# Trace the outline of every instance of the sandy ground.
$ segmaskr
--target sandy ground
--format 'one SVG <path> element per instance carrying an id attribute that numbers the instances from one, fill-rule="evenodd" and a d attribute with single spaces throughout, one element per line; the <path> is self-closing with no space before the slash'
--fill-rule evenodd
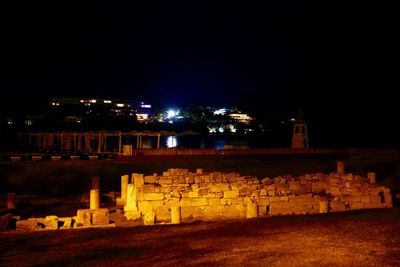
<path id="1" fill-rule="evenodd" d="M 195 222 L 178 225 L 166 225 L 123 227 L 103 229 L 65 230 L 19 234 L 14 232 L 0 233 L 0 265 L 5 266 L 152 266 L 400 266 L 400 208 L 357 211 L 344 213 L 317 215 L 270 217 L 211 222 Z"/>
<path id="2" fill-rule="evenodd" d="M 129 223 L 120 221 L 117 228 L 74 230 L 62 230 L 47 232 L 26 233 L 6 232 L 0 233 L 0 266 L 108 266 L 112 265 L 125 266 L 312 266 L 400 266 L 400 209 L 373 210 L 327 215 L 283 217 L 268 217 L 246 220 L 207 222 L 195 222 L 179 225 L 142 226 L 140 222 Z M 150 174 L 172 168 L 187 168 L 192 171 L 199 167 L 209 171 L 236 171 L 244 175 L 252 175 L 260 178 L 289 174 L 297 175 L 306 173 L 335 171 L 337 160 L 345 160 L 347 171 L 363 175 L 370 171 L 376 171 L 379 183 L 399 190 L 400 159 L 389 160 L 343 159 L 332 157 L 283 157 L 277 156 L 219 157 L 139 157 L 133 162 L 100 161 L 56 162 L 24 162 L 12 163 L 0 162 L 0 190 L 1 198 L 0 211 L 4 206 L 4 192 L 18 192 L 18 213 L 24 217 L 52 215 L 65 216 L 75 215 L 78 208 L 85 208 L 85 204 L 81 202 L 82 194 L 88 193 L 92 176 L 100 176 L 103 192 L 120 190 L 120 175 L 135 172 Z"/>

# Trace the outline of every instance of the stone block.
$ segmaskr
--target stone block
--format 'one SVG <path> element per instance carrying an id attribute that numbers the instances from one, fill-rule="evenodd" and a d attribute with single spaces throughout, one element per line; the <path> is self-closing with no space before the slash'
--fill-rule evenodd
<path id="1" fill-rule="evenodd" d="M 40 229 L 40 227 L 37 220 L 20 220 L 16 222 L 16 230 L 26 232 L 34 231 Z M 43 225 L 44 227 L 44 224 Z"/>
<path id="2" fill-rule="evenodd" d="M 141 212 L 139 211 L 126 211 L 124 215 L 125 216 L 127 220 L 135 220 L 141 217 Z"/>
<path id="3" fill-rule="evenodd" d="M 151 185 L 145 184 L 146 185 L 142 186 L 142 193 L 154 193 L 155 191 L 155 185 Z"/>
<path id="4" fill-rule="evenodd" d="M 217 206 L 221 205 L 221 199 L 219 198 L 209 198 L 208 200 L 209 206 Z"/>
<path id="5" fill-rule="evenodd" d="M 171 219 L 171 215 L 170 208 L 166 205 L 161 205 L 163 206 L 158 206 L 155 210 L 155 218 L 157 222 L 164 222 L 168 221 L 168 223 Z"/>
<path id="6" fill-rule="evenodd" d="M 52 216 L 46 216 L 45 219 L 45 228 L 49 230 L 57 230 L 58 228 L 58 216 L 50 215 Z"/>
<path id="7" fill-rule="evenodd" d="M 158 183 L 161 185 L 165 186 L 172 185 L 172 180 L 171 178 L 167 178 L 163 177 L 161 178 L 160 178 Z"/>
<path id="8" fill-rule="evenodd" d="M 289 185 L 289 189 L 292 190 L 297 191 L 295 190 L 300 190 L 300 181 L 293 181 L 295 182 L 290 182 Z"/>
<path id="9" fill-rule="evenodd" d="M 143 214 L 150 213 L 148 212 L 153 212 L 153 208 L 152 201 L 140 201 L 138 204 L 139 211 Z"/>
<path id="10" fill-rule="evenodd" d="M 328 201 L 320 201 L 319 204 L 319 213 L 327 213 L 329 212 L 329 208 Z"/>
<path id="11" fill-rule="evenodd" d="M 204 218 L 209 219 L 221 216 L 224 208 L 224 206 L 220 205 L 216 205 L 214 206 L 207 206 L 205 207 L 203 212 L 204 216 Z"/>
<path id="12" fill-rule="evenodd" d="M 239 190 L 239 195 L 244 197 L 245 196 L 250 196 L 252 193 L 252 191 L 250 187 L 240 187 Z"/>
<path id="13" fill-rule="evenodd" d="M 181 215 L 183 219 L 191 220 L 200 219 L 203 217 L 203 210 L 198 206 L 182 206 L 181 209 Z"/>
<path id="14" fill-rule="evenodd" d="M 242 218 L 246 217 L 246 207 L 242 205 L 231 205 L 229 206 L 224 206 L 223 211 L 222 209 L 222 214 L 224 217 L 235 218 Z"/>
<path id="15" fill-rule="evenodd" d="M 170 209 L 172 207 L 180 206 L 180 199 L 178 198 L 174 197 L 172 198 L 167 201 L 167 205 Z"/>
<path id="16" fill-rule="evenodd" d="M 61 225 L 60 229 L 71 229 L 73 226 L 73 222 L 74 222 L 72 218 L 71 217 L 67 217 L 65 218 L 59 218 L 59 222 L 60 221 L 62 225 Z"/>
<path id="17" fill-rule="evenodd" d="M 132 176 L 132 180 L 133 184 L 137 187 L 140 187 L 144 185 L 144 176 L 143 174 L 133 173 Z"/>
<path id="18" fill-rule="evenodd" d="M 109 223 L 109 212 L 107 208 L 102 208 L 93 211 L 92 224 L 95 225 L 108 225 Z"/>
<path id="19" fill-rule="evenodd" d="M 143 217 L 144 226 L 145 225 L 154 225 L 155 223 L 155 213 L 153 212 L 148 212 L 150 213 L 146 213 Z"/>
<path id="20" fill-rule="evenodd" d="M 191 198 L 186 197 L 182 197 L 180 200 L 180 205 L 181 207 L 186 206 L 191 206 Z"/>
<path id="21" fill-rule="evenodd" d="M 200 198 L 192 198 L 191 201 L 191 206 L 204 206 L 208 205 L 207 198 L 203 198 L 204 197 Z"/>
<path id="22" fill-rule="evenodd" d="M 236 198 L 238 196 L 238 192 L 236 191 L 224 191 L 223 194 L 224 194 L 223 197 L 226 198 Z"/>
<path id="23" fill-rule="evenodd" d="M 208 188 L 202 187 L 204 188 L 200 188 L 198 191 L 198 195 L 201 196 L 206 196 L 208 194 L 209 190 Z"/>
<path id="24" fill-rule="evenodd" d="M 188 192 L 188 197 L 191 198 L 195 198 L 199 197 L 198 191 L 194 192 Z"/>
<path id="25" fill-rule="evenodd" d="M 76 221 L 75 225 L 78 227 L 85 226 L 91 226 L 92 224 L 92 214 L 91 210 L 87 209 L 79 209 L 77 212 Z"/>
<path id="26" fill-rule="evenodd" d="M 157 177 L 153 175 L 151 176 L 144 176 L 144 183 L 147 184 L 152 184 L 156 183 L 156 179 Z"/>
<path id="27" fill-rule="evenodd" d="M 246 218 L 253 218 L 258 217 L 258 207 L 257 203 L 252 201 L 248 201 L 247 203 L 246 214 Z"/>
<path id="28" fill-rule="evenodd" d="M 225 199 L 220 199 L 220 205 L 227 206 L 228 205 L 232 205 L 232 199 L 227 199 L 223 198 Z"/>
<path id="29" fill-rule="evenodd" d="M 322 192 L 324 191 L 326 187 L 324 183 L 320 182 L 313 182 L 311 188 L 312 191 L 315 192 Z"/>
<path id="30" fill-rule="evenodd" d="M 142 197 L 142 201 L 157 200 L 163 200 L 164 198 L 164 194 L 162 193 L 143 193 Z"/>

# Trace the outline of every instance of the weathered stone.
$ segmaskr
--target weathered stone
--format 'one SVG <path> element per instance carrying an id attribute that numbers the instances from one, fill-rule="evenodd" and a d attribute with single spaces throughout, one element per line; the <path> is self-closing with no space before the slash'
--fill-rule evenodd
<path id="1" fill-rule="evenodd" d="M 146 213 L 143 217 L 144 226 L 145 225 L 154 225 L 155 223 L 155 213 L 153 212 L 148 212 L 150 213 Z"/>
<path id="2" fill-rule="evenodd" d="M 91 190 L 90 191 L 90 209 L 94 210 L 95 209 L 99 209 L 100 207 L 100 193 L 99 189 L 93 189 Z"/>
<path id="3" fill-rule="evenodd" d="M 90 210 L 88 209 L 79 209 L 77 212 L 76 221 L 75 225 L 78 227 L 83 226 L 90 226 L 92 223 L 92 215 Z"/>
<path id="4" fill-rule="evenodd" d="M 143 174 L 133 173 L 132 176 L 132 181 L 131 181 L 136 187 L 140 187 L 144 185 L 144 176 Z"/>
<path id="5" fill-rule="evenodd" d="M 270 185 L 274 183 L 275 182 L 271 179 L 267 177 L 261 180 L 262 185 L 263 184 L 266 185 Z"/>
<path id="6" fill-rule="evenodd" d="M 319 213 L 328 213 L 329 211 L 329 207 L 327 199 L 326 201 L 320 201 L 319 204 Z"/>
<path id="7" fill-rule="evenodd" d="M 181 222 L 181 207 L 177 206 L 173 207 L 171 207 L 171 223 L 174 224 L 180 224 Z"/>
<path id="8" fill-rule="evenodd" d="M 156 206 L 155 211 L 156 221 L 161 222 L 161 221 L 166 222 L 171 220 L 171 213 L 169 207 L 166 205 L 161 205 L 157 207 Z"/>
<path id="9" fill-rule="evenodd" d="M 141 212 L 139 211 L 125 211 L 125 214 L 124 214 L 127 220 L 135 220 L 141 217 Z"/>
<path id="10" fill-rule="evenodd" d="M 153 175 L 151 176 L 144 176 L 144 183 L 147 184 L 152 184 L 156 183 L 156 179 L 157 177 Z"/>
<path id="11" fill-rule="evenodd" d="M 98 209 L 93 211 L 93 215 L 92 222 L 93 225 L 108 225 L 109 223 L 109 212 L 107 208 L 101 208 L 103 209 Z"/>
<path id="12" fill-rule="evenodd" d="M 58 228 L 58 216 L 50 215 L 52 216 L 46 216 L 45 219 L 45 228 L 49 230 L 57 230 Z"/>
<path id="13" fill-rule="evenodd" d="M 246 218 L 253 218 L 258 217 L 258 206 L 256 202 L 257 201 L 248 201 L 247 204 L 246 214 Z"/>
<path id="14" fill-rule="evenodd" d="M 223 194 L 224 194 L 223 197 L 226 198 L 236 198 L 238 196 L 238 192 L 236 191 L 224 191 Z"/>
<path id="15" fill-rule="evenodd" d="M 147 193 L 142 195 L 142 199 L 143 201 L 152 200 L 163 200 L 164 198 L 164 194 L 162 193 Z"/>
<path id="16" fill-rule="evenodd" d="M 136 186 L 133 185 L 135 184 L 128 184 L 127 191 L 127 197 L 126 204 L 124 208 L 125 211 L 137 211 L 137 190 Z"/>
<path id="17" fill-rule="evenodd" d="M 67 217 L 65 218 L 59 218 L 59 222 L 60 221 L 62 225 L 61 225 L 60 229 L 71 229 L 73 226 L 73 219 L 71 217 Z"/>

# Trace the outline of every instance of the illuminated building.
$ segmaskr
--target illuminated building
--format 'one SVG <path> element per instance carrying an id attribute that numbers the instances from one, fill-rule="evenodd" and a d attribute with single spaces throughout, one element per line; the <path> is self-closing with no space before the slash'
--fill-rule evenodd
<path id="1" fill-rule="evenodd" d="M 103 107 L 112 114 L 118 116 L 118 115 L 135 116 L 139 122 L 144 122 L 148 120 L 152 114 L 152 105 L 148 103 L 143 101 L 129 100 L 115 99 L 103 98 L 66 98 L 52 98 L 49 103 L 51 107 L 62 110 L 68 113 L 69 112 L 73 114 L 85 112 L 88 113 L 92 112 L 96 107 Z"/>
<path id="2" fill-rule="evenodd" d="M 229 116 L 233 119 L 237 121 L 245 124 L 248 124 L 254 119 L 251 117 L 247 114 L 242 113 L 238 112 L 234 112 L 236 113 L 230 113 Z"/>

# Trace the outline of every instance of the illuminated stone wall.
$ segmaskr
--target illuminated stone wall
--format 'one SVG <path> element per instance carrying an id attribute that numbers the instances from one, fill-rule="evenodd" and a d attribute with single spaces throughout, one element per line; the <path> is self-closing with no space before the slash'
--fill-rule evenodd
<path id="1" fill-rule="evenodd" d="M 195 174 L 185 169 L 170 169 L 161 175 L 144 176 L 143 174 L 132 174 L 132 181 L 136 181 L 136 195 L 137 207 L 141 214 L 154 213 L 157 221 L 171 221 L 171 207 L 181 207 L 181 216 L 183 220 L 252 217 L 270 215 L 311 214 L 373 208 L 383 208 L 392 206 L 392 199 L 389 189 L 375 184 L 374 177 L 367 178 L 347 173 L 340 174 L 336 173 L 325 174 L 321 173 L 303 175 L 298 177 L 286 176 L 280 176 L 273 179 L 265 178 L 261 180 L 255 177 L 247 176 L 242 176 L 237 173 L 223 173 L 219 172 L 203 173 L 203 169 L 198 169 Z"/>

